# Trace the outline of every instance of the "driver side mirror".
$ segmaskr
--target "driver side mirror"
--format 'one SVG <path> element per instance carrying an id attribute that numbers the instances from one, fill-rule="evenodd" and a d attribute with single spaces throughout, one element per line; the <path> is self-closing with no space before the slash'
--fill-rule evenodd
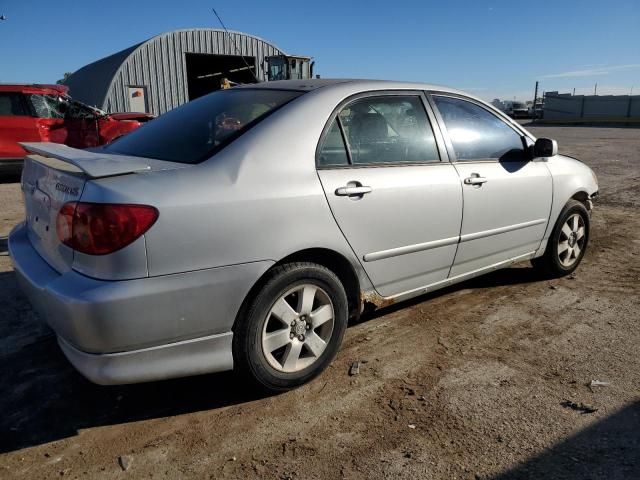
<path id="1" fill-rule="evenodd" d="M 533 149 L 533 154 L 534 158 L 545 157 L 552 157 L 558 154 L 558 145 L 556 141 L 552 139 L 546 138 L 538 138 L 535 143 Z"/>

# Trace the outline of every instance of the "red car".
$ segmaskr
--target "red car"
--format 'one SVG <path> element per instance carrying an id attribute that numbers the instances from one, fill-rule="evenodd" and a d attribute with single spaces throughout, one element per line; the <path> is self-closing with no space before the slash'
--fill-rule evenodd
<path id="1" fill-rule="evenodd" d="M 60 85 L 14 85 L 0 85 L 0 168 L 21 164 L 26 153 L 17 142 L 48 142 L 63 143 L 74 148 L 89 148 L 109 143 L 115 139 L 137 128 L 154 117 L 146 113 L 120 113 L 108 114 L 100 110 L 73 100 L 67 95 L 68 87 Z"/>

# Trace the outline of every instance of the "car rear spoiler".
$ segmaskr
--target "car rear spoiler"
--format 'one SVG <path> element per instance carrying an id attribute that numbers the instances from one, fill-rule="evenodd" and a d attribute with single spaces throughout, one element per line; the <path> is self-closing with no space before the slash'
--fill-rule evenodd
<path id="1" fill-rule="evenodd" d="M 136 157 L 110 154 L 99 152 L 93 152 L 72 148 L 62 144 L 43 142 L 34 143 L 28 142 L 20 142 L 21 146 L 31 154 L 28 158 L 53 168 L 70 172 L 81 173 L 91 178 L 99 178 L 153 170 L 159 168 L 152 168 L 152 164 L 159 162 L 165 163 L 164 168 L 174 163 Z"/>

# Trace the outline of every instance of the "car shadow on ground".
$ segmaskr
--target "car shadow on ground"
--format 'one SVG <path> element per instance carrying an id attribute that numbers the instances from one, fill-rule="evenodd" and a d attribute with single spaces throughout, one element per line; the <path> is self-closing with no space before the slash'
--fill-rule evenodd
<path id="1" fill-rule="evenodd" d="M 471 289 L 492 288 L 500 286 L 519 285 L 550 280 L 541 275 L 540 272 L 530 267 L 526 263 L 519 266 L 502 269 L 441 289 L 395 304 L 378 309 L 372 312 L 363 314 L 358 323 L 377 318 L 402 309 L 413 306 L 450 293 L 466 289 Z"/>
<path id="2" fill-rule="evenodd" d="M 260 399 L 261 395 L 254 390 L 243 388 L 238 378 L 230 373 L 208 375 L 136 385 L 118 386 L 98 386 L 87 381 L 71 367 L 58 347 L 55 337 L 48 329 L 29 327 L 35 320 L 27 303 L 18 290 L 15 274 L 11 272 L 0 273 L 0 331 L 7 338 L 0 345 L 0 409 L 2 413 L 0 419 L 0 454 L 77 435 L 80 430 L 97 426 L 118 424 L 214 409 Z M 541 280 L 532 268 L 509 268 L 375 312 L 363 315 L 363 322 L 386 314 L 397 309 L 405 308 L 463 288 L 486 288 L 501 285 L 522 284 Z"/>
<path id="3" fill-rule="evenodd" d="M 0 236 L 0 256 L 7 256 L 8 254 L 8 238 L 4 236 Z"/>
<path id="4" fill-rule="evenodd" d="M 568 438 L 549 448 L 539 455 L 494 478 L 494 480 L 545 479 L 596 479 L 619 480 L 640 478 L 640 400 L 606 417 L 589 427 L 574 434 Z"/>

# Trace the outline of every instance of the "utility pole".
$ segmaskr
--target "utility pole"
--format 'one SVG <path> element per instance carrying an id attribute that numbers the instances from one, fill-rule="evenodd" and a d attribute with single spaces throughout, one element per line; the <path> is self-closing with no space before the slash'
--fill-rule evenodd
<path id="1" fill-rule="evenodd" d="M 575 86 L 573 89 L 573 96 L 575 96 Z"/>
<path id="2" fill-rule="evenodd" d="M 598 85 L 596 82 L 594 89 L 594 95 L 597 95 L 597 85 Z"/>
<path id="3" fill-rule="evenodd" d="M 532 106 L 532 115 L 534 122 L 537 118 L 536 107 L 538 92 L 538 90 L 539 83 L 537 80 L 535 84 L 534 96 Z"/>

